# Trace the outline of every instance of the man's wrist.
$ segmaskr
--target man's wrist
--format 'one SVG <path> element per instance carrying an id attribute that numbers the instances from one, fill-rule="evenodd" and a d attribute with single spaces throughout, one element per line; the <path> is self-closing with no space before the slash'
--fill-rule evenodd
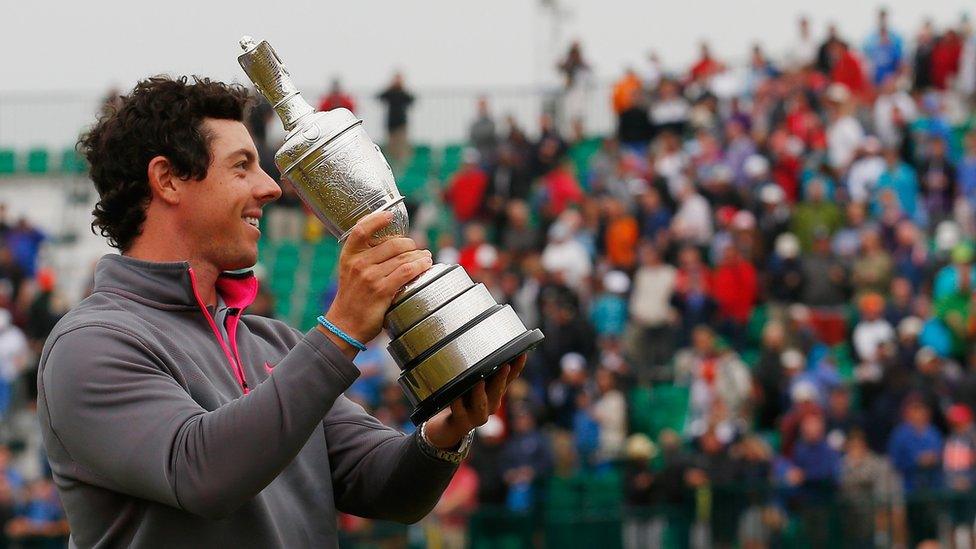
<path id="1" fill-rule="evenodd" d="M 351 360 L 355 358 L 358 353 L 358 350 L 331 332 L 321 325 L 317 325 L 317 330 L 324 334 L 340 351 L 346 357 Z"/>
<path id="2" fill-rule="evenodd" d="M 475 430 L 473 429 L 461 437 L 459 442 L 448 449 L 441 448 L 432 443 L 427 434 L 427 421 L 420 425 L 418 432 L 418 440 L 422 451 L 430 457 L 455 464 L 459 464 L 466 457 L 469 452 Z"/>

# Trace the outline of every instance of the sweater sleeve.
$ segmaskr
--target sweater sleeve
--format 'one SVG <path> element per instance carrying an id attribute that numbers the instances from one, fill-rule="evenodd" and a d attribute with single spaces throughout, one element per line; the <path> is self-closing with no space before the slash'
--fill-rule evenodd
<path id="1" fill-rule="evenodd" d="M 336 503 L 339 510 L 362 517 L 410 523 L 418 521 L 430 512 L 449 483 L 456 469 L 455 465 L 429 456 L 420 449 L 418 438 L 419 432 L 408 436 L 385 426 L 359 406 L 343 396 L 338 399 L 324 422 Z"/>
<path id="2" fill-rule="evenodd" d="M 295 457 L 343 391 L 359 376 L 356 367 L 321 333 L 313 329 L 275 367 L 272 375 L 248 394 L 208 412 L 195 401 L 140 336 L 117 327 L 87 326 L 65 332 L 51 345 L 41 364 L 38 387 L 48 413 L 42 414 L 49 445 L 53 442 L 74 461 L 86 481 L 113 491 L 170 505 L 207 518 L 224 518 L 264 489 Z"/>

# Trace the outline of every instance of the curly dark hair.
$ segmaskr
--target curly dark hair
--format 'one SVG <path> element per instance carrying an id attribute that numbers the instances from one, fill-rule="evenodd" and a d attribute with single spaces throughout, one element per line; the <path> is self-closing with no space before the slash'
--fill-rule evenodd
<path id="1" fill-rule="evenodd" d="M 165 156 L 171 163 L 177 177 L 200 180 L 205 177 L 211 161 L 210 148 L 211 137 L 202 125 L 205 118 L 243 121 L 249 102 L 249 94 L 243 86 L 226 84 L 194 76 L 191 83 L 186 76 L 175 78 L 156 76 L 139 82 L 129 95 L 123 96 L 114 108 L 110 107 L 90 130 L 79 139 L 78 146 L 90 165 L 90 174 L 100 198 L 93 211 L 92 230 L 107 238 L 110 245 L 125 252 L 141 232 L 151 195 L 147 174 L 148 163 L 156 156 Z"/>

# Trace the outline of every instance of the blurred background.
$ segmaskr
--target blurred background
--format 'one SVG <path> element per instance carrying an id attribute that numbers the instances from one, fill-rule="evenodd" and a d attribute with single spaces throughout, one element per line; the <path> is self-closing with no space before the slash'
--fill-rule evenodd
<path id="1" fill-rule="evenodd" d="M 0 44 L 7 52 L 0 87 L 0 547 L 62 547 L 68 531 L 41 447 L 34 410 L 36 363 L 45 338 L 64 311 L 88 295 L 95 259 L 111 250 L 89 228 L 96 195 L 74 146 L 77 136 L 141 78 L 157 73 L 194 74 L 241 82 L 237 42 L 244 33 L 272 42 L 310 104 L 353 109 L 388 157 L 410 210 L 412 235 L 444 263 L 458 263 L 547 336 L 497 415 L 478 431 L 474 449 L 431 516 L 411 527 L 342 516 L 344 547 L 972 547 L 976 511 L 976 299 L 976 102 L 976 44 L 970 2 L 709 2 L 537 1 L 386 3 L 371 0 L 340 5 L 177 2 L 151 7 L 94 2 L 67 5 L 5 4 L 0 10 Z M 266 210 L 258 265 L 263 291 L 250 310 L 307 330 L 332 299 L 338 246 L 285 183 L 285 196 Z M 388 424 L 409 433 L 408 412 L 383 335 L 356 359 L 363 374 L 347 394 Z M 247 121 L 269 174 L 284 132 L 270 107 L 258 101 Z"/>

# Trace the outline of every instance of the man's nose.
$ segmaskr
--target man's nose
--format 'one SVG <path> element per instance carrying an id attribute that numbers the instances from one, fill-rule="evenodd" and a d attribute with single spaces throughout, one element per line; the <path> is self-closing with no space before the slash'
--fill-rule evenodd
<path id="1" fill-rule="evenodd" d="M 282 190 L 278 182 L 268 175 L 263 169 L 258 168 L 260 180 L 256 188 L 256 192 L 257 198 L 261 201 L 262 205 L 276 200 L 281 196 Z"/>

